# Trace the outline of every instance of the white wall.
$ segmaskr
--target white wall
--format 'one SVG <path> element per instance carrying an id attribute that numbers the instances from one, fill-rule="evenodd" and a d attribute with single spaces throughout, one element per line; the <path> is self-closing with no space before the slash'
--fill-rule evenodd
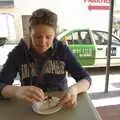
<path id="1" fill-rule="evenodd" d="M 21 15 L 25 15 L 30 14 L 35 10 L 39 8 L 46 8 L 50 9 L 58 14 L 58 22 L 59 26 L 66 28 L 75 28 L 73 27 L 81 28 L 88 27 L 92 28 L 103 29 L 108 27 L 109 14 L 109 10 L 93 10 L 89 11 L 88 8 L 89 4 L 100 5 L 104 4 L 102 3 L 99 3 L 87 2 L 91 0 L 15 0 L 16 16 L 16 23 L 17 37 L 18 39 L 23 36 L 22 30 L 22 26 Z M 106 5 L 108 5 L 108 3 L 104 3 Z"/>
<path id="2" fill-rule="evenodd" d="M 118 18 L 120 18 L 120 0 L 115 0 L 114 3 L 114 16 Z"/>
<path id="3" fill-rule="evenodd" d="M 114 0 L 114 10 L 116 11 L 120 11 L 120 0 Z"/>

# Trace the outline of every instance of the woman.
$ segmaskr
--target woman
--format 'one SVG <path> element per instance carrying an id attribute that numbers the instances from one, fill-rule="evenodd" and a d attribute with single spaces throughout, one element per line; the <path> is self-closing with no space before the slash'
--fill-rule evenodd
<path id="1" fill-rule="evenodd" d="M 43 92 L 58 91 L 64 91 L 62 96 L 60 98 L 60 104 L 64 107 L 72 108 L 76 106 L 77 104 L 77 95 L 80 93 L 85 92 L 89 88 L 91 83 L 91 79 L 88 73 L 79 63 L 71 52 L 67 46 L 56 40 L 57 19 L 57 15 L 51 11 L 47 9 L 39 9 L 35 11 L 34 11 L 29 21 L 29 40 L 23 40 L 23 38 L 20 42 L 13 50 L 9 55 L 7 60 L 2 69 L 0 73 L 0 92 L 2 97 L 7 98 L 15 97 L 18 99 L 23 99 L 31 102 L 36 101 L 40 101 L 45 99 L 45 93 Z M 75 79 L 77 83 L 68 88 L 67 83 L 67 82 L 65 74 L 67 70 Z M 12 84 L 17 74 L 18 73 L 19 73 L 21 82 L 21 86 L 13 86 Z"/>

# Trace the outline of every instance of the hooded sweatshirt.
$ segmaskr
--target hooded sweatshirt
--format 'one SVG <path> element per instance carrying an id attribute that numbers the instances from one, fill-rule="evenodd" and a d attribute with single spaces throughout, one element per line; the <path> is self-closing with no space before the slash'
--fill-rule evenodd
<path id="1" fill-rule="evenodd" d="M 77 82 L 83 79 L 87 79 L 91 84 L 91 79 L 88 73 L 80 64 L 74 55 L 68 47 L 69 46 L 64 45 L 62 42 L 55 40 L 54 41 L 53 47 L 50 48 L 42 55 L 41 56 L 37 53 L 31 48 L 29 46 L 25 41 L 25 40 L 22 39 L 16 47 L 9 53 L 8 58 L 2 69 L 0 73 L 0 94 L 5 85 L 12 85 L 13 82 L 18 72 L 20 76 L 21 85 L 23 86 L 32 85 L 39 87 L 45 91 L 60 91 L 64 90 L 68 88 L 66 76 L 66 72 L 67 70 L 76 81 Z"/>

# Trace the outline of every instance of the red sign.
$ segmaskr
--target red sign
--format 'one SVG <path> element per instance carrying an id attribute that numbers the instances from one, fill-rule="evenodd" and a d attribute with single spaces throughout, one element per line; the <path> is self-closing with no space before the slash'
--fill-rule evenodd
<path id="1" fill-rule="evenodd" d="M 104 6 L 100 5 L 102 6 L 94 5 L 89 5 L 88 8 L 90 10 L 110 10 L 110 6 Z"/>
<path id="2" fill-rule="evenodd" d="M 84 0 L 84 3 L 88 3 L 88 10 L 91 10 L 89 11 L 94 10 L 110 10 L 110 4 L 111 0 Z"/>

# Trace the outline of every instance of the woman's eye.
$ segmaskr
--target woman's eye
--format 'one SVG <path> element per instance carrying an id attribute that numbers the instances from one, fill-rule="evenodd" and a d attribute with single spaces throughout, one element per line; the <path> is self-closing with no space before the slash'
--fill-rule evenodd
<path id="1" fill-rule="evenodd" d="M 35 36 L 34 38 L 36 39 L 40 39 L 42 37 L 40 36 Z"/>
<path id="2" fill-rule="evenodd" d="M 45 38 L 50 39 L 52 38 L 52 36 L 48 36 Z"/>

